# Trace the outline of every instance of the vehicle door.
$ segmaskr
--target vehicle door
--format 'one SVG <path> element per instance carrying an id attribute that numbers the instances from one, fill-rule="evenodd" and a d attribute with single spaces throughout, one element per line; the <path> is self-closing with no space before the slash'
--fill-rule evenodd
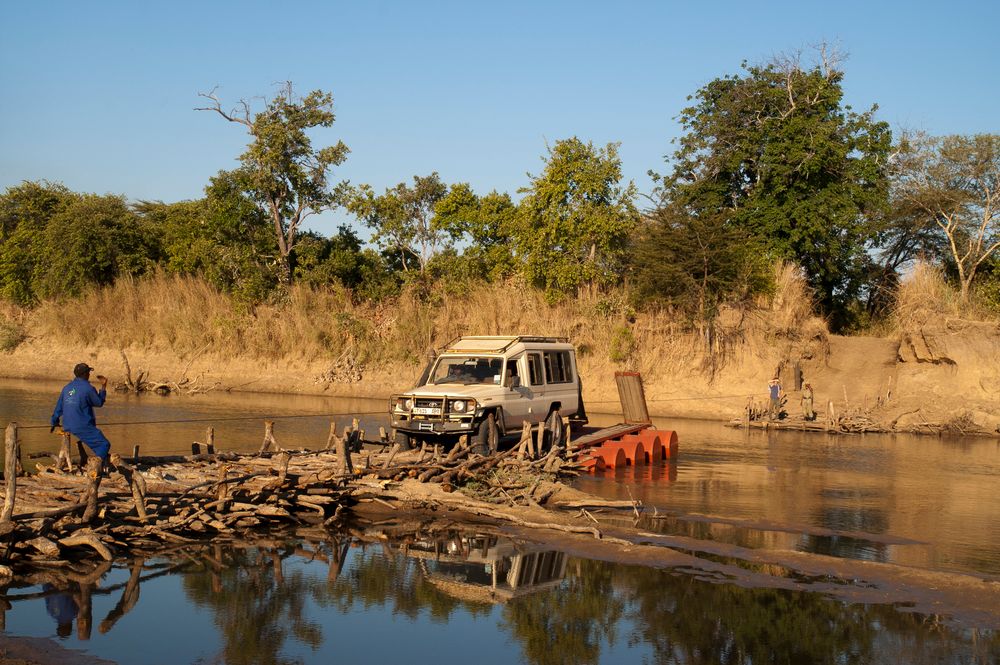
<path id="1" fill-rule="evenodd" d="M 538 414 L 538 410 L 546 408 L 543 404 L 546 386 L 543 379 L 542 358 L 541 353 L 536 351 L 528 351 L 508 359 L 508 374 L 505 378 L 505 386 L 509 388 L 516 383 L 516 387 L 509 390 L 509 406 L 505 405 L 505 425 L 509 432 L 518 429 L 525 420 L 535 424 L 545 417 L 545 413 Z"/>
<path id="2" fill-rule="evenodd" d="M 546 390 L 544 397 L 546 402 L 545 409 L 549 405 L 556 402 L 560 403 L 560 413 L 564 415 L 570 415 L 576 412 L 579 399 L 578 395 L 574 364 L 571 352 L 563 350 L 544 351 L 542 360 L 544 367 Z M 546 414 L 542 414 L 543 419 Z"/>

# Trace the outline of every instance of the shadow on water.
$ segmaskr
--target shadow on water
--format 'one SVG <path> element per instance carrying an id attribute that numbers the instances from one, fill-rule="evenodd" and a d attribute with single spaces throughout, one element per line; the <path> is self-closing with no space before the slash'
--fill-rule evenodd
<path id="1" fill-rule="evenodd" d="M 55 637 L 67 646 L 122 663 L 224 663 L 228 665 L 339 662 L 531 663 L 537 665 L 646 662 L 703 664 L 814 663 L 995 663 L 1000 656 L 1000 634 L 957 626 L 900 607 L 841 603 L 817 593 L 740 586 L 707 580 L 695 571 L 653 569 L 580 558 L 485 527 L 442 527 L 390 521 L 356 524 L 341 532 L 302 530 L 294 534 L 226 544 L 185 544 L 164 555 L 86 570 L 40 568 L 21 586 L 3 589 L 2 614 L 7 634 Z"/>

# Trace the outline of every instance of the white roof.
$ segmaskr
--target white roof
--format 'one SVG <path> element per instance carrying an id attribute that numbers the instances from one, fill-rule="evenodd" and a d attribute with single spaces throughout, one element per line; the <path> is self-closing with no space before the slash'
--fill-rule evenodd
<path id="1" fill-rule="evenodd" d="M 476 352 L 481 353 L 502 353 L 515 344 L 522 343 L 557 344 L 566 345 L 568 341 L 564 338 L 540 336 L 510 335 L 512 336 L 465 336 L 453 341 L 445 347 L 444 353 Z"/>

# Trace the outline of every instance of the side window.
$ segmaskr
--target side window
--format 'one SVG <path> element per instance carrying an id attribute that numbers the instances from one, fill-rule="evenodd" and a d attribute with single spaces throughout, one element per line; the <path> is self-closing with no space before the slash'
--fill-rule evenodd
<path id="1" fill-rule="evenodd" d="M 505 371 L 506 375 L 505 378 L 504 385 L 508 387 L 512 386 L 512 379 L 515 377 L 519 377 L 519 366 L 522 356 L 506 359 Z"/>
<path id="2" fill-rule="evenodd" d="M 540 356 L 536 353 L 528 354 L 528 364 L 529 380 L 531 385 L 541 385 L 542 383 Z"/>
<path id="3" fill-rule="evenodd" d="M 547 382 L 553 384 L 568 383 L 573 382 L 572 369 L 569 352 L 565 351 L 556 352 L 554 351 L 544 353 L 545 370 Z"/>

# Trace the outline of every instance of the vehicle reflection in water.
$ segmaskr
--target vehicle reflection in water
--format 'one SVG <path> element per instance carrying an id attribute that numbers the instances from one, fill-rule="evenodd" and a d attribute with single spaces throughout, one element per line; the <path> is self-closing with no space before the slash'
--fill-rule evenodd
<path id="1" fill-rule="evenodd" d="M 479 602 L 504 603 L 514 598 L 558 586 L 566 573 L 566 557 L 564 553 L 540 548 L 491 535 L 465 535 L 457 534 L 447 539 L 419 540 L 408 544 L 402 551 L 405 556 L 419 560 L 419 570 L 431 585 L 452 597 Z"/>
<path id="2" fill-rule="evenodd" d="M 171 553 L 114 566 L 105 562 L 89 570 L 40 568 L 20 586 L 1 589 L 5 634 L 55 637 L 68 647 L 121 663 L 248 663 L 405 662 L 466 663 L 473 652 L 477 663 L 586 664 L 632 662 L 747 665 L 759 663 L 995 663 L 1000 656 L 1000 634 L 887 605 L 846 604 L 816 593 L 706 581 L 698 571 L 665 570 L 572 557 L 539 544 L 511 539 L 490 528 L 430 530 L 404 523 L 359 524 L 339 534 L 312 529 L 250 542 L 181 544 Z"/>

